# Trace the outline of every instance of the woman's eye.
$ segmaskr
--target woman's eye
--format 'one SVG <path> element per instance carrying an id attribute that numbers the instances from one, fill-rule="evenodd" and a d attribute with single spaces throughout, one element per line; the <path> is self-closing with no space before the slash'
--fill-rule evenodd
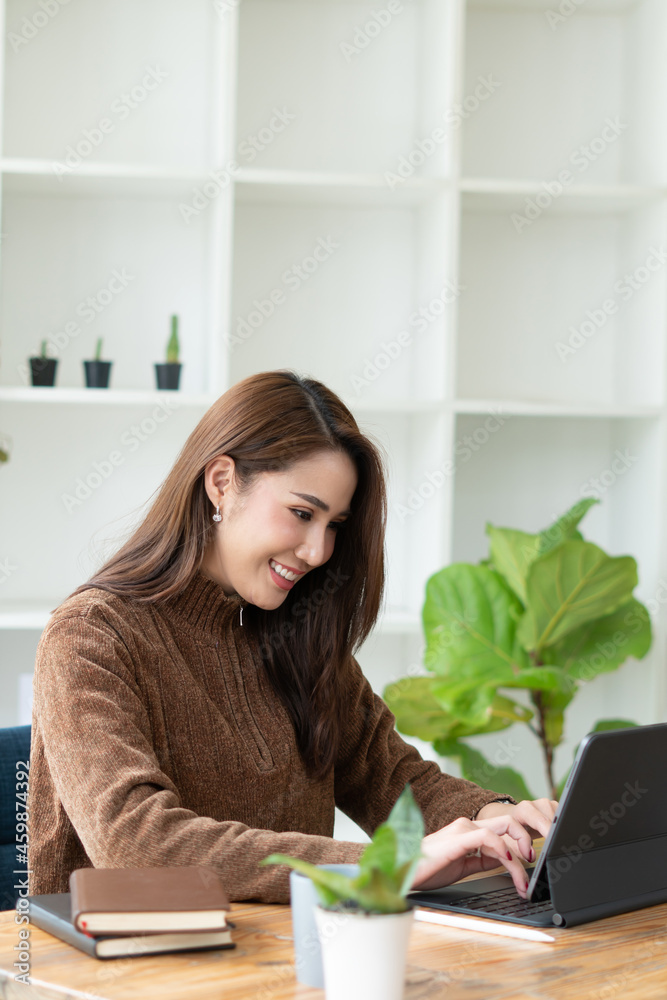
<path id="1" fill-rule="evenodd" d="M 305 521 L 309 521 L 312 519 L 312 515 L 310 511 L 305 511 L 297 509 L 292 509 L 292 512 L 300 519 Z"/>

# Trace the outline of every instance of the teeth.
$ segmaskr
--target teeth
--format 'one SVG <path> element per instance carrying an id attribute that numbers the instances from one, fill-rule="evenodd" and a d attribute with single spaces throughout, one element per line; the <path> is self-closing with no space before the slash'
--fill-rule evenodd
<path id="1" fill-rule="evenodd" d="M 274 571 L 280 575 L 284 578 L 291 582 L 295 581 L 298 577 L 298 575 L 290 571 L 285 568 L 279 563 L 272 559 L 271 558 L 270 564 Z"/>

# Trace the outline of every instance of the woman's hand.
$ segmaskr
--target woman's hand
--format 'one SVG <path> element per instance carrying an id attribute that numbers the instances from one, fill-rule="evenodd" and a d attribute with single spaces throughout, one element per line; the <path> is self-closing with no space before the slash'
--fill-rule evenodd
<path id="1" fill-rule="evenodd" d="M 526 800 L 515 806 L 509 803 L 491 803 L 483 808 L 474 821 L 461 818 L 422 840 L 422 851 L 425 857 L 419 862 L 412 889 L 432 889 L 448 885 L 468 875 L 504 866 L 512 878 L 518 893 L 525 899 L 528 882 L 521 858 L 528 862 L 536 860 L 531 836 L 545 836 L 551 824 L 557 803 L 550 800 L 543 799 L 533 802 Z"/>
<path id="2" fill-rule="evenodd" d="M 528 831 L 531 837 L 545 837 L 549 831 L 558 805 L 557 801 L 542 798 L 535 800 L 523 800 L 516 804 L 500 802 L 493 802 L 486 805 L 477 813 L 476 820 L 485 819 L 501 815 L 507 815 L 512 817 L 523 825 Z"/>

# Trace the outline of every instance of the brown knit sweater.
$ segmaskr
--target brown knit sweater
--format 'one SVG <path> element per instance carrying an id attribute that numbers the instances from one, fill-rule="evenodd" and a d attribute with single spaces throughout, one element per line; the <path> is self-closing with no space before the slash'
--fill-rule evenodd
<path id="1" fill-rule="evenodd" d="M 232 900 L 288 901 L 288 871 L 283 867 L 258 868 L 258 861 L 273 851 L 283 852 L 317 863 L 356 862 L 364 845 L 332 840 L 336 804 L 370 834 L 384 821 L 406 782 L 410 781 L 430 832 L 461 816 L 469 816 L 499 795 L 444 774 L 397 735 L 392 714 L 372 690 L 356 663 L 347 709 L 347 725 L 334 772 L 322 782 L 307 778 L 288 715 L 266 679 L 252 634 L 239 620 L 239 598 L 227 597 L 219 585 L 198 573 L 179 596 L 159 605 L 148 605 L 93 589 L 68 599 L 56 610 L 40 641 L 36 659 L 29 795 L 29 843 L 30 893 L 68 892 L 68 876 L 75 868 L 211 865 L 219 872 Z"/>

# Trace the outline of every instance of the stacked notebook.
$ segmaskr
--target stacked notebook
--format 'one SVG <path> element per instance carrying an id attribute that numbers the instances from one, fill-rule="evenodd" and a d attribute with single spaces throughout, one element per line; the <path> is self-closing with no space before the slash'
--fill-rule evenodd
<path id="1" fill-rule="evenodd" d="M 30 922 L 92 956 L 100 958 L 153 954 L 161 952 L 233 947 L 227 915 L 230 908 L 229 900 L 215 870 L 207 866 L 183 866 L 136 869 L 79 869 L 70 874 L 70 893 L 46 894 L 28 897 Z"/>

